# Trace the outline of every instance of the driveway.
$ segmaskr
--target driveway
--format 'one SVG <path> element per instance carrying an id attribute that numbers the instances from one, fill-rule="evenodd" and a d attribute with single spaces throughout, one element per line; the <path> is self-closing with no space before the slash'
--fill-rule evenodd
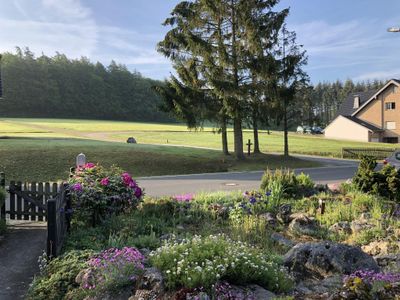
<path id="1" fill-rule="evenodd" d="M 249 172 L 239 172 L 215 173 L 188 175 L 148 177 L 138 179 L 140 185 L 145 188 L 146 194 L 153 197 L 170 196 L 187 193 L 211 192 L 216 191 L 253 190 L 259 188 L 262 176 L 264 171 L 253 171 Z M 358 166 L 358 162 L 356 161 L 328 158 L 295 155 L 300 158 L 319 162 L 324 166 L 316 168 L 297 169 L 294 171 L 298 174 L 302 172 L 309 175 L 317 183 L 322 184 L 343 182 L 348 179 L 352 178 Z"/>

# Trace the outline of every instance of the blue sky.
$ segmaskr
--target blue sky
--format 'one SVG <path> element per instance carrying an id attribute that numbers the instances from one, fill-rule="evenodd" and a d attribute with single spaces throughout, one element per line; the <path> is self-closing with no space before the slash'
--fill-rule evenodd
<path id="1" fill-rule="evenodd" d="M 170 62 L 155 51 L 157 42 L 161 40 L 167 29 L 160 25 L 179 1 L 173 0 L 0 0 L 0 51 L 14 51 L 15 46 L 28 47 L 37 54 L 53 55 L 58 51 L 74 58 L 86 56 L 93 60 L 107 64 L 113 59 L 141 72 L 145 76 L 157 79 L 162 79 L 168 76 L 172 70 Z M 297 32 L 299 42 L 308 51 L 309 63 L 306 69 L 313 82 L 352 79 L 356 80 L 400 78 L 400 33 L 387 33 L 386 29 L 391 26 L 400 26 L 400 0 L 282 0 L 278 8 L 291 7 L 291 13 L 288 19 L 288 27 Z"/>

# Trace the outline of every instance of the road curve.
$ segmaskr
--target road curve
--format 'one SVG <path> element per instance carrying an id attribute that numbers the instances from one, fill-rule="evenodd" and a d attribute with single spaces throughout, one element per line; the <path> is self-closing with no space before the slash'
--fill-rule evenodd
<path id="1" fill-rule="evenodd" d="M 249 190 L 258 189 L 260 184 L 263 171 L 252 171 L 250 172 L 238 172 L 214 173 L 187 175 L 167 176 L 147 177 L 138 179 L 140 185 L 145 188 L 146 194 L 153 197 L 170 196 L 187 193 L 193 193 L 219 191 Z M 303 172 L 308 175 L 317 183 L 325 184 L 330 183 L 343 182 L 352 177 L 357 169 L 358 165 L 357 161 L 352 161 L 339 159 L 303 156 L 298 156 L 304 159 L 311 160 L 320 162 L 324 166 L 316 168 L 295 169 L 296 174 Z"/>

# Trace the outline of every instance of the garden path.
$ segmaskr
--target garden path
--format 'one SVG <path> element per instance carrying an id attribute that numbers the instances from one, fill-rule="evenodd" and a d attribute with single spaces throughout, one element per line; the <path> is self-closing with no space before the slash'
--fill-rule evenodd
<path id="1" fill-rule="evenodd" d="M 4 238 L 0 243 L 0 300 L 9 300 L 24 299 L 35 274 L 39 272 L 37 260 L 39 255 L 41 255 L 46 245 L 47 228 L 44 222 L 37 222 L 33 223 L 25 220 L 24 222 L 12 223 Z"/>

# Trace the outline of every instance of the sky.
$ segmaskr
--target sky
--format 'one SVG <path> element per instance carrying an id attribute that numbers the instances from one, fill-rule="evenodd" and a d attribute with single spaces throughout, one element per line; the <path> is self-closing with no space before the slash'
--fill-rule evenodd
<path id="1" fill-rule="evenodd" d="M 158 79 L 166 79 L 173 70 L 169 61 L 156 51 L 156 45 L 162 39 L 168 29 L 161 25 L 179 0 L 0 0 L 0 52 L 15 52 L 15 46 L 28 47 L 37 55 L 45 54 L 51 56 L 58 52 L 63 53 L 72 58 L 87 57 L 93 61 L 99 61 L 106 65 L 112 60 L 127 65 L 130 70 L 137 70 L 147 77 Z M 303 46 L 308 55 L 308 64 L 305 68 L 313 83 L 328 81 L 352 79 L 357 80 L 400 78 L 400 33 L 387 33 L 387 27 L 400 26 L 400 0 L 281 0 L 276 9 L 290 8 L 290 15 L 287 20 L 288 28 L 297 32 L 297 42 Z"/>

